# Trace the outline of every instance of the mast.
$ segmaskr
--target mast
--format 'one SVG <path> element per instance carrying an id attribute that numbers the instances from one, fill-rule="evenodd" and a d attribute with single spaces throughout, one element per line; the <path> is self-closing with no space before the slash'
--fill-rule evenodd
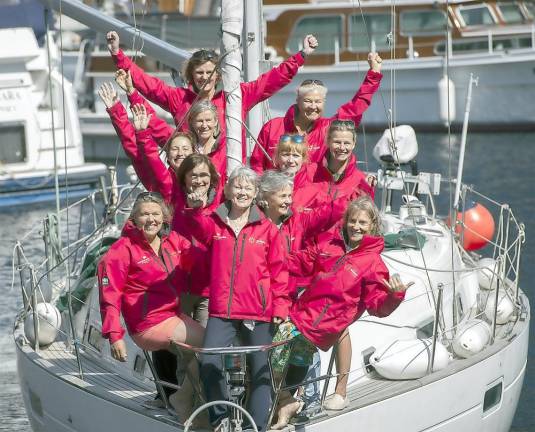
<path id="1" fill-rule="evenodd" d="M 222 4 L 221 17 L 222 39 L 221 51 L 222 61 L 221 67 L 222 71 L 223 84 L 226 100 L 226 114 L 225 119 L 226 123 L 227 141 L 227 174 L 229 174 L 237 167 L 242 165 L 242 97 L 240 84 L 241 82 L 242 60 L 240 49 L 240 45 L 243 28 L 243 20 L 244 4 L 243 0 L 224 0 Z"/>
<path id="2" fill-rule="evenodd" d="M 246 42 L 243 47 L 244 57 L 244 82 L 256 80 L 260 74 L 260 62 L 263 58 L 263 41 L 264 43 L 263 27 L 262 0 L 249 0 L 245 2 L 245 16 L 243 40 Z M 263 123 L 262 106 L 258 103 L 249 113 L 247 120 L 248 129 L 252 135 L 256 138 L 261 130 Z M 255 144 L 251 148 L 247 147 L 247 154 L 250 155 Z M 249 143 L 253 141 L 248 140 Z"/>
<path id="3" fill-rule="evenodd" d="M 119 20 L 104 14 L 98 10 L 88 6 L 78 0 L 39 0 L 47 8 L 63 14 L 89 27 L 93 30 L 104 33 L 111 30 L 115 30 L 120 35 L 121 41 L 131 45 L 135 40 L 143 39 L 143 52 L 155 58 L 170 67 L 179 70 L 183 61 L 189 59 L 191 55 L 188 51 L 178 48 L 149 34 L 134 28 L 127 24 Z"/>

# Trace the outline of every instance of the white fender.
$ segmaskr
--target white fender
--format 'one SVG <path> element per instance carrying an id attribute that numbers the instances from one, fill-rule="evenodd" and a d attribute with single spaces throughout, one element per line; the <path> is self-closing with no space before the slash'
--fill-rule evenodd
<path id="1" fill-rule="evenodd" d="M 432 345 L 431 339 L 412 339 L 410 340 L 397 340 L 384 345 L 378 348 L 370 357 L 370 363 L 380 375 L 388 379 L 397 380 L 416 379 L 426 376 L 431 361 Z M 434 363 L 433 368 L 434 372 L 442 369 L 447 366 L 450 358 L 449 354 L 445 346 L 438 342 L 436 346 Z"/>
<path id="2" fill-rule="evenodd" d="M 496 319 L 496 324 L 504 324 L 508 322 L 512 316 L 515 310 L 515 306 L 507 294 L 504 290 L 499 290 L 498 295 L 498 305 Z M 486 304 L 484 313 L 488 320 L 492 322 L 493 321 L 496 297 L 496 292 L 492 290 L 489 294 Z"/>
<path id="3" fill-rule="evenodd" d="M 498 280 L 499 268 L 495 260 L 491 258 L 481 258 L 477 263 L 478 270 L 477 271 L 479 284 L 481 288 L 487 290 L 491 290 L 496 289 Z"/>
<path id="4" fill-rule="evenodd" d="M 39 332 L 39 337 L 38 341 L 40 346 L 45 346 L 51 344 L 56 338 L 58 330 L 61 324 L 61 315 L 58 309 L 53 304 L 43 302 L 45 303 L 37 303 L 36 310 L 38 316 Z M 34 316 L 33 311 L 30 311 L 24 322 L 24 332 L 26 337 L 33 345 L 35 341 L 34 324 Z"/>
<path id="5" fill-rule="evenodd" d="M 489 343 L 491 335 L 491 328 L 485 321 L 478 319 L 471 319 L 460 325 L 452 344 L 453 351 L 459 356 L 463 358 L 467 358 L 483 350 L 484 347 Z"/>
<path id="6" fill-rule="evenodd" d="M 456 116 L 455 103 L 456 105 L 455 96 L 455 86 L 452 80 L 445 75 L 444 74 L 438 83 L 439 109 L 439 116 L 441 121 L 446 125 L 450 122 L 454 121 Z M 448 114 L 448 106 L 449 108 L 449 117 Z"/>

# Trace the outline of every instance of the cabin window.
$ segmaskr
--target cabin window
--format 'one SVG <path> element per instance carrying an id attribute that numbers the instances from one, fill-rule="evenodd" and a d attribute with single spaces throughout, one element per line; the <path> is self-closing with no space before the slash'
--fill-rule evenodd
<path id="1" fill-rule="evenodd" d="M 492 39 L 492 50 L 497 51 L 509 49 L 531 48 L 531 36 L 518 36 L 516 37 L 497 37 Z M 489 50 L 487 38 L 476 38 L 478 39 L 453 41 L 452 46 L 453 54 L 465 54 L 477 52 L 488 52 Z M 445 51 L 445 42 L 440 42 L 435 45 L 435 53 L 438 55 L 443 55 Z"/>
<path id="2" fill-rule="evenodd" d="M 296 52 L 302 48 L 302 39 L 308 34 L 313 34 L 321 41 L 314 53 L 318 54 L 335 53 L 335 42 L 338 41 L 339 47 L 343 48 L 343 25 L 342 16 L 338 15 L 319 15 L 317 16 L 308 16 L 301 19 L 295 25 L 288 42 L 287 47 L 287 52 Z"/>
<path id="3" fill-rule="evenodd" d="M 423 11 L 406 11 L 401 13 L 400 18 L 400 34 L 411 36 L 418 35 L 438 35 L 443 34 L 447 27 L 447 23 L 448 23 L 446 14 L 440 10 L 427 10 Z"/>
<path id="4" fill-rule="evenodd" d="M 515 3 L 498 3 L 498 7 L 503 19 L 507 23 L 521 23 L 525 21 L 525 18 L 519 5 Z"/>
<path id="5" fill-rule="evenodd" d="M 472 6 L 459 6 L 457 9 L 460 15 L 461 21 L 464 26 L 479 26 L 492 25 L 496 23 L 496 21 L 488 6 L 484 5 L 476 5 Z"/>
<path id="6" fill-rule="evenodd" d="M 350 23 L 349 32 L 350 36 L 349 43 L 351 51 L 358 52 L 367 52 L 371 50 L 380 51 L 390 50 L 388 36 L 391 31 L 391 14 L 355 14 L 350 17 Z"/>
<path id="7" fill-rule="evenodd" d="M 24 125 L 11 125 L 7 126 L 0 127 L 0 164 L 22 163 L 26 161 L 27 154 L 26 153 L 26 142 Z"/>

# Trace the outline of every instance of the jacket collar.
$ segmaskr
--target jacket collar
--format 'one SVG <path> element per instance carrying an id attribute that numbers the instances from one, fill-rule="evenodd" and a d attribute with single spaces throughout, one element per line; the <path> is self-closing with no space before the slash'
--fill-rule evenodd
<path id="1" fill-rule="evenodd" d="M 330 152 L 328 146 L 323 151 L 321 158 L 321 162 L 318 164 L 320 169 L 324 175 L 328 177 L 329 179 L 333 179 L 335 183 L 340 183 L 343 179 L 348 177 L 353 174 L 356 170 L 357 160 L 354 154 L 351 155 L 347 164 L 342 173 L 335 179 L 335 176 L 331 172 L 328 167 L 328 161 L 330 156 Z"/>
<path id="2" fill-rule="evenodd" d="M 298 114 L 298 109 L 297 104 L 293 104 L 287 111 L 283 119 L 284 129 L 286 132 L 297 133 L 297 130 L 295 124 L 295 118 Z M 307 134 L 311 132 L 318 126 L 320 122 L 314 121 L 307 132 Z"/>
<path id="3" fill-rule="evenodd" d="M 231 206 L 230 201 L 226 201 L 215 209 L 215 213 L 221 220 L 221 221 L 227 225 L 227 220 L 230 212 Z M 247 225 L 258 222 L 261 222 L 265 217 L 260 209 L 256 205 L 252 205 L 249 214 Z"/>
<path id="4" fill-rule="evenodd" d="M 384 248 L 384 240 L 382 236 L 364 235 L 358 247 L 351 249 L 347 243 L 345 236 L 343 232 L 342 223 L 334 229 L 334 233 L 333 239 L 338 243 L 343 244 L 346 254 L 359 254 L 365 252 L 381 253 Z"/>

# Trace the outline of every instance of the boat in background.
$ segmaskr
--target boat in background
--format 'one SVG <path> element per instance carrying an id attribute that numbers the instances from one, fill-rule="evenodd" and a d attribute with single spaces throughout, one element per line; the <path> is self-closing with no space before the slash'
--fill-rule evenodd
<path id="1" fill-rule="evenodd" d="M 87 195 L 98 183 L 101 176 L 106 174 L 106 166 L 100 163 L 85 163 L 76 97 L 70 82 L 61 75 L 58 50 L 51 35 L 46 39 L 46 33 L 27 27 L 11 27 L 0 29 L 0 82 L 0 197 L 0 207 L 49 201 L 55 198 L 56 177 L 62 196 L 66 198 L 67 183 L 69 199 Z M 11 15 L 12 25 L 16 25 L 15 15 Z M 47 50 L 46 40 L 50 40 L 50 50 Z M 42 6 L 39 18 L 43 19 Z M 50 66 L 47 58 L 50 53 Z"/>
<path id="2" fill-rule="evenodd" d="M 357 88 L 368 68 L 366 58 L 370 46 L 382 56 L 384 77 L 380 89 L 382 96 L 376 96 L 373 103 L 365 113 L 364 122 L 367 128 L 382 130 L 385 123 L 410 124 L 418 130 L 441 129 L 450 122 L 454 128 L 461 128 L 469 73 L 479 76 L 481 85 L 474 106 L 470 126 L 472 130 L 535 129 L 535 75 L 532 70 L 535 59 L 535 4 L 530 1 L 420 0 L 396 0 L 395 4 L 384 0 L 357 1 L 309 0 L 294 1 L 264 0 L 263 12 L 266 25 L 266 50 L 276 62 L 297 50 L 304 34 L 314 33 L 320 42 L 319 48 L 310 56 L 295 82 L 269 99 L 274 115 L 282 115 L 295 97 L 295 88 L 301 79 L 321 79 L 329 89 L 325 111 L 332 113 L 349 99 Z M 385 117 L 385 105 L 392 106 L 391 120 Z"/>

